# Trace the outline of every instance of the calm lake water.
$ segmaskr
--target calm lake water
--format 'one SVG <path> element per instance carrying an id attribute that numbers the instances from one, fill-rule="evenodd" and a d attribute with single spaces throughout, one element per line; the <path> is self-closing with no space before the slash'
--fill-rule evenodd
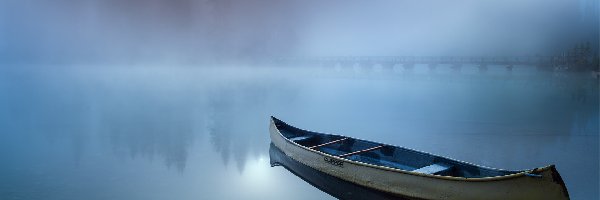
<path id="1" fill-rule="evenodd" d="M 541 72 L 529 67 L 516 67 L 511 73 L 498 66 L 480 74 L 475 67 L 464 67 L 459 73 L 442 66 L 432 73 L 423 65 L 410 71 L 374 69 L 313 68 L 309 70 L 246 67 L 206 68 L 183 67 L 111 66 L 107 67 L 93 66 L 61 67 L 52 66 L 22 67 L 8 66 L 0 68 L 0 199 L 269 199 L 334 199 L 329 195 L 310 185 L 282 167 L 269 167 L 268 117 L 273 115 L 296 126 L 316 131 L 340 134 L 407 147 L 487 166 L 508 169 L 529 169 L 555 163 L 564 180 L 572 199 L 597 199 L 599 194 L 599 83 L 588 74 Z"/>

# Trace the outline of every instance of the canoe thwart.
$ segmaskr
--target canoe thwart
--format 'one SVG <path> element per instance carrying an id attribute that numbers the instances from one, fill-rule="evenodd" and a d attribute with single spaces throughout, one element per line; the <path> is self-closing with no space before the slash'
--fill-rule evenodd
<path id="1" fill-rule="evenodd" d="M 362 153 L 375 150 L 381 148 L 385 146 L 383 145 L 379 145 L 381 146 L 378 146 L 362 150 L 352 152 L 340 155 L 337 157 L 345 157 L 353 155 Z"/>
<path id="2" fill-rule="evenodd" d="M 343 141 L 349 138 L 344 138 L 336 140 L 321 144 L 309 147 L 309 149 L 312 149 L 328 145 Z"/>

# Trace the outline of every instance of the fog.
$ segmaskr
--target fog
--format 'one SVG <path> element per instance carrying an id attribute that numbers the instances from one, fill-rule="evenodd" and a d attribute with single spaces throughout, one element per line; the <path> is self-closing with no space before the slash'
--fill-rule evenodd
<path id="1" fill-rule="evenodd" d="M 252 62 L 284 56 L 395 55 L 548 55 L 560 53 L 580 42 L 591 42 L 594 49 L 598 50 L 598 0 L 531 0 L 483 1 L 473 0 L 451 1 L 363 1 L 353 0 L 347 1 L 217 0 L 59 0 L 55 1 L 37 0 L 5 0 L 0 3 L 0 63 L 51 64 L 95 64 L 114 63 L 191 64 Z"/>
<path id="2" fill-rule="evenodd" d="M 281 167 L 270 168 L 268 157 L 269 142 L 268 119 L 273 115 L 301 128 L 368 139 L 420 150 L 486 166 L 508 169 L 528 169 L 556 163 L 572 199 L 595 199 L 598 195 L 598 91 L 598 82 L 585 74 L 558 74 L 536 71 L 534 67 L 521 67 L 510 73 L 500 66 L 490 69 L 486 74 L 442 71 L 432 73 L 415 68 L 414 72 L 365 73 L 307 70 L 303 69 L 227 68 L 115 68 L 109 66 L 105 68 L 0 68 L 0 97 L 0 116 L 0 199 L 304 199 L 325 199 L 332 198 Z"/>
<path id="3" fill-rule="evenodd" d="M 332 197 L 283 168 L 269 166 L 269 116 L 275 116 L 298 127 L 328 133 L 341 134 L 410 148 L 490 167 L 518 170 L 555 164 L 567 186 L 571 199 L 595 199 L 599 193 L 599 89 L 596 65 L 599 46 L 599 0 L 463 0 L 455 1 L 329 0 L 0 0 L 0 199 L 328 199 Z M 289 62 L 283 58 L 333 56 L 491 56 L 557 55 L 588 41 L 593 51 L 581 53 L 585 59 L 567 63 L 539 62 L 433 63 L 333 61 L 329 63 Z"/>

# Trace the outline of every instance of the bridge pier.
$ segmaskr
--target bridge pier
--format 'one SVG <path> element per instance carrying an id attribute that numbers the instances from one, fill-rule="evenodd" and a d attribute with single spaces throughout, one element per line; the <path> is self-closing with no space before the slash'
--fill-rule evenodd
<path id="1" fill-rule="evenodd" d="M 355 62 L 352 66 L 352 71 L 355 73 L 361 73 L 363 71 L 362 68 L 361 63 L 359 62 Z"/>
<path id="2" fill-rule="evenodd" d="M 414 67 L 414 63 L 404 63 L 403 66 L 404 70 L 407 71 L 411 71 Z"/>
<path id="3" fill-rule="evenodd" d="M 393 72 L 394 70 L 394 65 L 397 63 L 391 62 L 383 62 L 381 63 L 382 69 L 382 71 L 387 72 Z"/>
<path id="4" fill-rule="evenodd" d="M 506 67 L 507 71 L 512 71 L 514 66 L 512 65 L 507 65 Z"/>
<path id="5" fill-rule="evenodd" d="M 451 67 L 452 70 L 457 72 L 461 71 L 462 65 L 462 64 L 455 63 L 457 64 L 453 64 Z"/>
<path id="6" fill-rule="evenodd" d="M 437 67 L 437 64 L 433 63 L 429 63 L 431 64 L 428 64 L 428 67 L 430 71 L 435 71 Z"/>
<path id="7" fill-rule="evenodd" d="M 331 61 L 322 61 L 321 60 L 320 65 L 319 67 L 323 69 L 323 68 L 334 67 L 336 67 L 334 66 L 338 63 Z"/>
<path id="8" fill-rule="evenodd" d="M 539 63 L 535 65 L 536 69 L 536 70 L 541 71 L 545 70 L 544 69 L 544 64 L 540 63 Z"/>
<path id="9" fill-rule="evenodd" d="M 370 73 L 375 71 L 376 63 L 377 62 L 371 61 L 364 61 L 360 63 L 361 69 L 365 72 Z"/>
<path id="10" fill-rule="evenodd" d="M 342 71 L 346 68 L 352 68 L 354 63 L 353 61 L 340 61 L 340 66 L 342 70 Z"/>
<path id="11" fill-rule="evenodd" d="M 480 72 L 482 73 L 488 71 L 488 69 L 487 64 L 481 64 L 478 66 L 479 72 Z"/>
<path id="12" fill-rule="evenodd" d="M 340 62 L 335 62 L 333 65 L 334 71 L 339 72 L 341 72 L 343 69 L 343 64 Z"/>

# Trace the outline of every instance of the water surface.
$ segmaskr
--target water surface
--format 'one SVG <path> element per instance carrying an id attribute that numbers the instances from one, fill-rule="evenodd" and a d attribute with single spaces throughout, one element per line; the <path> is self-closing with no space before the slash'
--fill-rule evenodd
<path id="1" fill-rule="evenodd" d="M 411 71 L 378 69 L 374 70 L 329 68 L 287 69 L 246 67 L 202 68 L 192 67 L 98 66 L 59 67 L 55 66 L 0 67 L 0 199 L 333 199 L 330 195 L 315 188 L 281 167 L 270 168 L 269 157 L 268 117 L 272 115 L 299 127 L 322 132 L 335 133 L 417 149 L 482 165 L 506 169 L 528 169 L 555 163 L 565 182 L 572 199 L 593 199 L 598 197 L 599 175 L 598 81 L 585 73 L 563 73 L 541 72 L 532 68 L 518 67 L 512 72 L 492 67 L 484 74 L 468 67 L 457 73 L 443 67 L 432 73 L 423 65 Z"/>

